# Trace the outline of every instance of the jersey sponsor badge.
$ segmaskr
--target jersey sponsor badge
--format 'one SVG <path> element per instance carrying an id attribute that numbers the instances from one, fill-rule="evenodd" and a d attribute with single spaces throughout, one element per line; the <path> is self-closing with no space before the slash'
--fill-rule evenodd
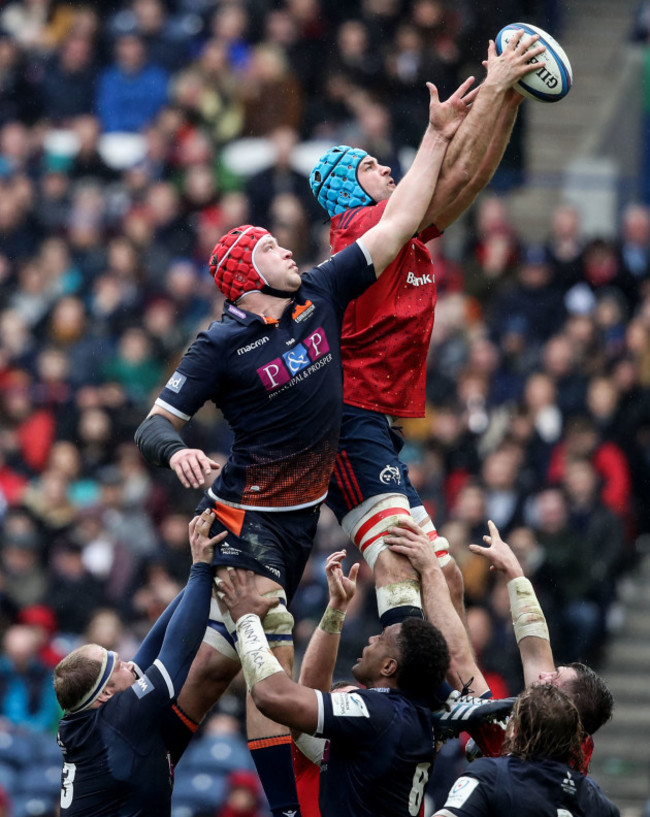
<path id="1" fill-rule="evenodd" d="M 142 676 L 131 687 L 135 693 L 137 697 L 141 699 L 147 694 L 153 690 L 153 684 L 147 676 Z"/>
<path id="2" fill-rule="evenodd" d="M 456 807 L 462 807 L 480 782 L 474 778 L 461 776 L 454 784 L 449 793 L 445 806 Z"/>
<path id="3" fill-rule="evenodd" d="M 183 375 L 178 372 L 174 372 L 174 373 L 169 379 L 165 387 L 178 394 L 181 390 L 187 379 L 187 377 Z"/>
<path id="4" fill-rule="evenodd" d="M 333 714 L 336 716 L 349 717 L 362 717 L 369 718 L 369 713 L 365 703 L 362 697 L 355 693 L 350 693 L 346 694 L 336 694 L 331 696 Z"/>

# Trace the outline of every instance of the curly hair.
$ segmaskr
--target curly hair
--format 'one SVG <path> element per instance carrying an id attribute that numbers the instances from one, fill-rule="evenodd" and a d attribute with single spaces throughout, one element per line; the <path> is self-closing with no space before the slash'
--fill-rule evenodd
<path id="1" fill-rule="evenodd" d="M 613 696 L 603 680 L 593 669 L 580 662 L 575 662 L 562 665 L 575 670 L 577 677 L 563 686 L 564 690 L 571 698 L 579 712 L 583 728 L 586 734 L 592 735 L 612 717 L 614 702 Z"/>
<path id="2" fill-rule="evenodd" d="M 442 633 L 430 622 L 413 617 L 405 619 L 402 623 L 398 639 L 398 644 L 401 656 L 399 662 L 397 678 L 399 688 L 413 696 L 427 701 L 428 705 L 435 709 L 439 704 L 436 695 L 436 690 L 445 678 L 450 662 L 448 646 Z"/>
<path id="3" fill-rule="evenodd" d="M 575 768 L 581 768 L 583 757 L 581 744 L 583 732 L 578 709 L 567 693 L 551 684 L 534 685 L 520 694 L 513 708 L 501 754 L 508 754 L 526 761 L 541 758 L 553 759 L 567 763 Z"/>

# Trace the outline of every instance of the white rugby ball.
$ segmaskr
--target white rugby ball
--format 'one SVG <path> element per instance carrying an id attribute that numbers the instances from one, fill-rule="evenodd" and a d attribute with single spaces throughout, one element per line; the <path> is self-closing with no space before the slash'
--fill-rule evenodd
<path id="1" fill-rule="evenodd" d="M 553 37 L 542 29 L 534 25 L 526 23 L 514 23 L 506 26 L 498 33 L 495 41 L 497 53 L 501 54 L 515 32 L 523 29 L 526 35 L 539 34 L 539 39 L 536 44 L 543 44 L 547 50 L 533 59 L 540 64 L 539 70 L 528 74 L 513 86 L 516 90 L 528 98 L 544 102 L 555 102 L 564 98 L 571 88 L 573 79 L 571 64 L 565 52 Z"/>

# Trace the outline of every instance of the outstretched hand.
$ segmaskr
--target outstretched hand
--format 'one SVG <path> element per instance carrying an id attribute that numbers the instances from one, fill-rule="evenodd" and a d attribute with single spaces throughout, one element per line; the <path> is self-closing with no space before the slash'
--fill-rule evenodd
<path id="1" fill-rule="evenodd" d="M 469 551 L 487 558 L 490 563 L 490 570 L 495 570 L 503 572 L 509 580 L 524 575 L 523 570 L 517 558 L 509 546 L 502 538 L 495 524 L 489 519 L 488 524 L 489 535 L 482 536 L 487 547 L 474 544 L 469 545 Z"/>
<path id="2" fill-rule="evenodd" d="M 275 597 L 266 597 L 260 593 L 255 584 L 255 574 L 251 571 L 238 568 L 227 568 L 226 571 L 222 571 L 215 581 L 221 599 L 228 609 L 234 622 L 245 615 L 251 613 L 257 615 L 263 620 L 269 611 L 279 603 L 279 599 Z"/>
<path id="3" fill-rule="evenodd" d="M 447 141 L 451 139 L 469 111 L 471 104 L 478 93 L 478 88 L 470 90 L 475 81 L 475 77 L 468 77 L 459 87 L 445 102 L 440 101 L 437 88 L 433 83 L 426 82 L 430 93 L 429 118 L 430 125 Z"/>
<path id="4" fill-rule="evenodd" d="M 346 550 L 340 550 L 329 555 L 326 561 L 325 568 L 329 592 L 329 607 L 345 612 L 349 603 L 353 598 L 356 592 L 356 581 L 360 565 L 355 562 L 351 567 L 347 577 L 343 574 L 342 563 L 346 556 Z"/>
<path id="5" fill-rule="evenodd" d="M 487 70 L 485 84 L 496 84 L 502 89 L 510 88 L 527 74 L 539 71 L 543 64 L 538 58 L 546 50 L 545 46 L 538 43 L 539 34 L 527 35 L 523 30 L 517 30 L 503 49 L 501 55 L 497 54 L 496 45 L 493 39 L 489 41 L 487 60 L 483 64 Z"/>

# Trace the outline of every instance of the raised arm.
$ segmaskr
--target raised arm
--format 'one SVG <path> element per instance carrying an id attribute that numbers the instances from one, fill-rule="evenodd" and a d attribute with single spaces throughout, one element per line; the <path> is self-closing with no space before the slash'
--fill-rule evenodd
<path id="1" fill-rule="evenodd" d="M 487 547 L 474 544 L 469 546 L 471 551 L 488 559 L 490 563 L 490 569 L 502 572 L 506 578 L 514 629 L 520 653 L 526 686 L 537 681 L 540 673 L 554 671 L 555 667 L 546 620 L 531 583 L 524 575 L 521 565 L 512 550 L 502 538 L 496 526 L 492 521 L 488 521 L 489 534 L 482 537 Z"/>
<path id="2" fill-rule="evenodd" d="M 215 546 L 225 538 L 227 531 L 210 538 L 209 533 L 213 518 L 212 512 L 208 509 L 190 522 L 190 543 L 193 561 L 189 580 L 182 597 L 168 623 L 157 660 L 164 667 L 175 694 L 179 693 L 187 677 L 191 663 L 202 641 L 208 621 L 212 587 L 212 570 L 211 565 Z"/>
<path id="3" fill-rule="evenodd" d="M 370 254 L 377 276 L 391 263 L 407 240 L 416 233 L 425 213 L 435 187 L 446 151 L 451 139 L 468 112 L 468 108 L 477 93 L 469 90 L 474 81 L 472 76 L 461 85 L 451 97 L 441 104 L 436 87 L 430 83 L 426 83 L 430 93 L 429 123 L 413 163 L 391 196 L 380 221 L 363 235 L 359 241 Z"/>
<path id="4" fill-rule="evenodd" d="M 237 638 L 237 647 L 247 687 L 258 710 L 274 722 L 282 724 L 296 731 L 314 734 L 318 725 L 318 694 L 315 690 L 294 682 L 286 673 L 270 649 L 261 621 L 269 610 L 278 600 L 261 596 L 255 586 L 253 572 L 239 569 L 228 570 L 228 577 L 220 579 L 219 586 L 221 597 L 236 624 Z"/>
<path id="5" fill-rule="evenodd" d="M 302 661 L 299 684 L 328 693 L 331 689 L 343 624 L 348 606 L 356 591 L 356 579 L 359 568 L 359 563 L 353 564 L 347 577 L 344 575 L 341 564 L 346 555 L 346 551 L 342 550 L 331 554 L 327 559 L 325 567 L 329 592 L 329 602 L 321 620 L 311 637 Z"/>
<path id="6" fill-rule="evenodd" d="M 508 145 L 516 119 L 519 106 L 524 101 L 524 97 L 515 90 L 510 88 L 507 92 L 504 101 L 499 112 L 499 116 L 486 152 L 477 171 L 467 184 L 461 187 L 459 195 L 454 199 L 439 213 L 435 208 L 429 216 L 431 223 L 435 223 L 439 230 L 443 231 L 460 217 L 465 210 L 472 204 L 478 195 L 489 183 L 497 169 Z"/>
<path id="7" fill-rule="evenodd" d="M 448 586 L 428 537 L 410 517 L 403 517 L 397 526 L 392 527 L 385 538 L 391 550 L 406 556 L 420 576 L 423 608 L 426 616 L 443 634 L 449 649 L 451 661 L 447 680 L 453 688 L 459 688 L 473 677 L 472 686 L 473 694 L 480 696 L 489 689 L 488 685 L 476 662 L 466 630 L 452 602 Z"/>
<path id="8" fill-rule="evenodd" d="M 485 66 L 488 74 L 478 90 L 478 95 L 467 116 L 458 129 L 445 156 L 439 180 L 421 225 L 420 230 L 434 223 L 441 231 L 456 219 L 471 202 L 493 174 L 507 144 L 515 120 L 517 107 L 524 97 L 514 91 L 509 95 L 509 91 L 517 81 L 527 74 L 539 69 L 539 65 L 529 61 L 542 53 L 546 47 L 536 44 L 539 35 L 527 36 L 522 32 L 513 37 L 499 56 L 496 51 L 495 43 L 490 39 Z M 484 162 L 488 149 L 492 150 L 490 162 L 496 162 L 490 173 Z M 504 105 L 509 111 L 504 117 Z"/>

